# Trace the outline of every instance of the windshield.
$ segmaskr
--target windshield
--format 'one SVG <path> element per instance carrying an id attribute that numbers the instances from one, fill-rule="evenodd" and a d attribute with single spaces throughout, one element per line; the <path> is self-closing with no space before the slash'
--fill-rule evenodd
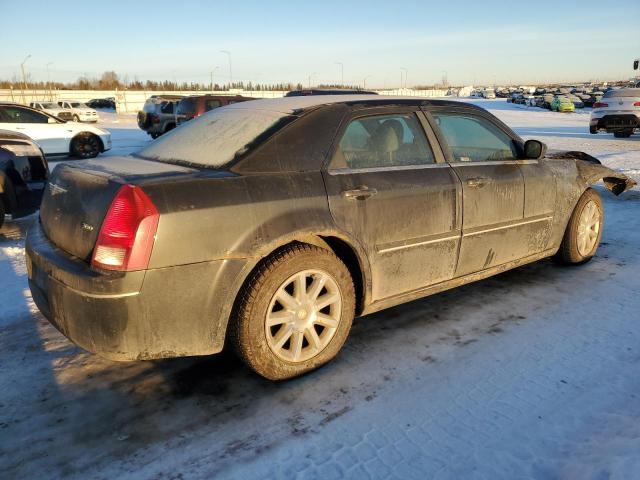
<path id="1" fill-rule="evenodd" d="M 43 108 L 50 109 L 57 109 L 61 108 L 55 103 L 41 103 L 41 105 Z"/>
<path id="2" fill-rule="evenodd" d="M 181 127 L 161 137 L 134 155 L 141 158 L 170 163 L 182 163 L 210 168 L 221 167 L 235 158 L 236 154 L 242 154 L 254 144 L 267 137 L 294 117 L 280 112 L 235 108 L 231 109 L 222 107 L 209 112 Z"/>
<path id="3" fill-rule="evenodd" d="M 86 104 L 78 102 L 72 102 L 71 105 L 71 107 L 76 108 L 88 108 Z"/>

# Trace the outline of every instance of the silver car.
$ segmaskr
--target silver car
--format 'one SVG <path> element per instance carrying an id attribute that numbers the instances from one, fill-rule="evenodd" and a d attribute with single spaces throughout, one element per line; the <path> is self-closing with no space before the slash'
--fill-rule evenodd
<path id="1" fill-rule="evenodd" d="M 601 100 L 594 104 L 594 109 L 591 115 L 590 124 L 590 134 L 596 134 L 600 131 L 605 131 L 608 133 L 613 133 L 616 138 L 627 138 L 640 130 L 640 88 L 623 88 L 625 89 L 611 90 L 605 93 Z"/>

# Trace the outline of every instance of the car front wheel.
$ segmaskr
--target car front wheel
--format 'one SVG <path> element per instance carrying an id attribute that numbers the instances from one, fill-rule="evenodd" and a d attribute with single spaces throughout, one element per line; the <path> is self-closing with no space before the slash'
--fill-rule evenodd
<path id="1" fill-rule="evenodd" d="M 241 294 L 234 323 L 231 327 L 231 339 L 239 355 L 247 365 L 260 375 L 272 380 L 280 380 L 294 377 L 319 367 L 335 357 L 347 338 L 354 316 L 355 296 L 352 278 L 346 266 L 331 251 L 311 245 L 296 243 L 283 248 L 264 261 L 251 278 Z"/>
<path id="2" fill-rule="evenodd" d="M 101 141 L 96 135 L 87 132 L 83 132 L 74 137 L 71 144 L 70 152 L 72 156 L 84 159 L 93 158 L 99 154 L 101 150 Z"/>
<path id="3" fill-rule="evenodd" d="M 604 213 L 601 198 L 593 188 L 588 188 L 578 201 L 569 221 L 559 250 L 555 258 L 565 264 L 580 264 L 588 262 L 595 255 L 601 239 L 604 220 Z"/>

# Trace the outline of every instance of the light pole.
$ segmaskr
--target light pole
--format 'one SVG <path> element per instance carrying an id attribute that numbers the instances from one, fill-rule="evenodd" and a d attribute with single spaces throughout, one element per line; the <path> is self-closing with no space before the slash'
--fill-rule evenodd
<path id="1" fill-rule="evenodd" d="M 22 92 L 23 102 L 26 103 L 25 95 L 25 91 L 27 87 L 26 82 L 26 78 L 24 66 L 27 61 L 31 56 L 31 54 L 30 54 L 26 56 L 24 60 L 21 64 L 21 68 L 23 84 Z"/>
<path id="2" fill-rule="evenodd" d="M 229 70 L 229 81 L 230 85 L 229 87 L 231 90 L 233 82 L 232 73 L 232 69 L 231 54 L 229 51 L 225 50 L 221 50 L 220 52 L 225 54 L 228 56 Z"/>
<path id="3" fill-rule="evenodd" d="M 308 76 L 308 88 L 311 88 L 312 78 L 316 76 L 317 74 L 317 72 L 314 72 Z"/>
<path id="4" fill-rule="evenodd" d="M 341 80 L 340 85 L 343 86 L 344 86 L 344 66 L 342 62 L 335 62 L 335 64 L 340 66 L 341 70 Z"/>
<path id="5" fill-rule="evenodd" d="M 369 77 L 370 79 L 372 75 L 368 75 L 364 77 L 363 82 L 363 90 L 366 90 L 366 82 Z"/>
<path id="6" fill-rule="evenodd" d="M 219 66 L 215 66 L 211 72 L 210 73 L 210 89 L 212 93 L 214 89 L 214 74 L 217 69 L 219 69 Z"/>
<path id="7" fill-rule="evenodd" d="M 46 64 L 47 76 L 47 86 L 49 90 L 50 101 L 53 101 L 51 85 L 50 79 L 50 75 L 49 66 L 53 64 L 53 62 L 49 62 Z"/>
<path id="8" fill-rule="evenodd" d="M 401 88 L 406 88 L 407 78 L 408 71 L 406 68 L 402 67 L 400 68 L 401 72 Z M 402 80 L 403 76 L 403 72 L 404 74 L 404 84 Z"/>

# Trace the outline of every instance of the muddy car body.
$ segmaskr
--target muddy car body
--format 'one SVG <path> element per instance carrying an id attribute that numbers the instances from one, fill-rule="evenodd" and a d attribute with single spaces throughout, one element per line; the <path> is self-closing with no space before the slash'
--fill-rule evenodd
<path id="1" fill-rule="evenodd" d="M 289 378 L 330 361 L 344 343 L 354 315 L 363 315 L 476 280 L 556 254 L 573 264 L 593 257 L 601 233 L 602 207 L 590 184 L 601 179 L 618 195 L 634 183 L 581 152 L 546 155 L 544 145 L 533 140 L 526 143 L 485 109 L 457 102 L 377 96 L 308 97 L 250 101 L 214 110 L 161 138 L 135 156 L 61 165 L 54 172 L 42 204 L 40 221 L 27 235 L 27 258 L 30 285 L 36 305 L 61 332 L 85 349 L 119 361 L 217 353 L 229 339 L 252 369 L 271 379 Z M 587 203 L 598 225 L 580 224 Z M 588 226 L 589 245 L 579 248 Z"/>

